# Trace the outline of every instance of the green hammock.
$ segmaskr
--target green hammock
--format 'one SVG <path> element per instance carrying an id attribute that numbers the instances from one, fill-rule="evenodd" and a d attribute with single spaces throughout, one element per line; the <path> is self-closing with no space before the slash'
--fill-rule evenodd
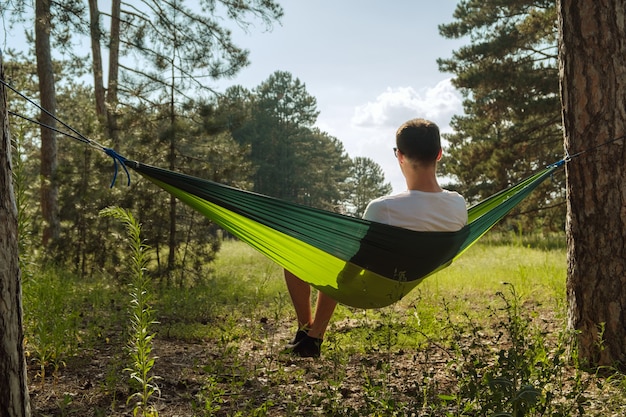
<path id="1" fill-rule="evenodd" d="M 300 278 L 343 304 L 360 308 L 380 308 L 400 300 L 425 278 L 450 264 L 561 165 L 563 161 L 549 166 L 529 178 L 478 203 L 468 210 L 468 225 L 456 232 L 418 232 L 321 210 L 234 188 L 202 179 L 124 159 L 123 163 L 176 197 Z"/>

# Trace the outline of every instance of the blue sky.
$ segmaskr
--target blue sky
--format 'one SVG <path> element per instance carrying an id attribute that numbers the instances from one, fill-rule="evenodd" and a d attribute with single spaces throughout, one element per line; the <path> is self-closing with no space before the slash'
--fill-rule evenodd
<path id="1" fill-rule="evenodd" d="M 440 0 L 436 2 L 421 0 L 279 0 L 285 11 L 282 21 L 269 31 L 259 22 L 249 27 L 247 32 L 235 29 L 234 38 L 238 45 L 249 50 L 251 65 L 241 71 L 237 77 L 214 84 L 220 92 L 232 85 L 238 84 L 248 88 L 255 88 L 277 70 L 288 71 L 306 85 L 307 91 L 317 99 L 319 114 L 317 126 L 340 140 L 351 157 L 364 156 L 373 159 L 383 168 L 386 178 L 397 192 L 407 188 L 392 152 L 395 130 L 403 122 L 414 117 L 422 117 L 435 121 L 444 132 L 449 131 L 450 117 L 462 112 L 460 96 L 449 83 L 452 75 L 439 72 L 436 59 L 451 57 L 452 51 L 463 45 L 464 41 L 443 39 L 438 32 L 438 24 L 451 22 L 457 0 Z M 23 30 L 9 30 L 1 24 L 0 45 L 4 48 L 23 44 Z M 108 1 L 100 0 L 102 10 L 109 10 Z"/>
<path id="2" fill-rule="evenodd" d="M 439 72 L 436 62 L 437 58 L 449 58 L 454 50 L 463 45 L 463 41 L 443 39 L 438 32 L 438 24 L 451 22 L 457 2 L 453 0 L 440 0 L 436 2 L 421 0 L 318 0 L 312 1 L 286 0 L 281 2 L 285 12 L 281 25 L 276 25 L 272 31 L 263 33 L 260 28 L 249 28 L 248 34 L 236 33 L 238 43 L 250 50 L 251 65 L 224 85 L 239 84 L 249 88 L 256 87 L 277 70 L 287 71 L 305 83 L 309 93 L 317 98 L 319 114 L 317 126 L 342 141 L 351 157 L 364 156 L 371 158 L 383 168 L 387 181 L 391 182 L 395 192 L 407 189 L 392 152 L 395 130 L 403 122 L 414 117 L 424 117 L 437 123 L 444 132 L 449 130 L 450 116 L 462 113 L 460 94 L 449 84 L 452 75 Z"/>

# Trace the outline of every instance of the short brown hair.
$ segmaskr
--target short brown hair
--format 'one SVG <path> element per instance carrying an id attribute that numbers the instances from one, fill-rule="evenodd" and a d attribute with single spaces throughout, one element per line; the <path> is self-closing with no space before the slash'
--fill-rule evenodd
<path id="1" fill-rule="evenodd" d="M 440 131 L 437 125 L 430 121 L 420 118 L 416 118 L 406 122 L 399 127 L 396 133 L 396 144 L 399 151 L 409 159 L 422 163 L 430 163 L 436 161 L 441 149 Z"/>

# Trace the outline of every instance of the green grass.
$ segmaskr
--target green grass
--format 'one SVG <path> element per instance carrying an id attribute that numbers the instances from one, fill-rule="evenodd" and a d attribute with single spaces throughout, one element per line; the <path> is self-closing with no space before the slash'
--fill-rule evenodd
<path id="1" fill-rule="evenodd" d="M 236 241 L 228 240 L 223 243 L 219 256 L 212 267 L 212 271 L 201 284 L 191 288 L 175 288 L 163 289 L 160 295 L 158 309 L 162 316 L 159 320 L 162 324 L 161 332 L 168 337 L 186 340 L 205 340 L 218 337 L 226 331 L 233 335 L 249 331 L 238 324 L 243 321 L 252 326 L 268 316 L 274 317 L 287 315 L 286 289 L 282 277 L 282 269 L 248 246 Z"/>
<path id="2" fill-rule="evenodd" d="M 489 302 L 494 293 L 501 290 L 504 282 L 514 285 L 522 300 L 547 305 L 552 308 L 560 308 L 565 300 L 566 261 L 564 250 L 546 251 L 527 247 L 497 246 L 477 244 L 448 268 L 425 280 L 420 287 L 422 293 L 427 294 L 430 299 L 454 296 L 467 301 L 471 306 L 479 309 Z"/>

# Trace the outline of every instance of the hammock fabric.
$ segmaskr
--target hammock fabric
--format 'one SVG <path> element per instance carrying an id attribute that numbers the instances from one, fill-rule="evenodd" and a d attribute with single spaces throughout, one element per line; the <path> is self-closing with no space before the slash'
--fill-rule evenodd
<path id="1" fill-rule="evenodd" d="M 238 189 L 206 180 L 124 159 L 124 164 L 173 195 L 303 280 L 345 305 L 361 308 L 380 308 L 394 303 L 402 298 L 428 276 L 447 266 L 492 227 L 525 197 L 562 165 L 563 161 L 549 166 L 529 178 L 478 203 L 468 210 L 468 225 L 456 232 L 417 232 L 317 209 Z"/>

